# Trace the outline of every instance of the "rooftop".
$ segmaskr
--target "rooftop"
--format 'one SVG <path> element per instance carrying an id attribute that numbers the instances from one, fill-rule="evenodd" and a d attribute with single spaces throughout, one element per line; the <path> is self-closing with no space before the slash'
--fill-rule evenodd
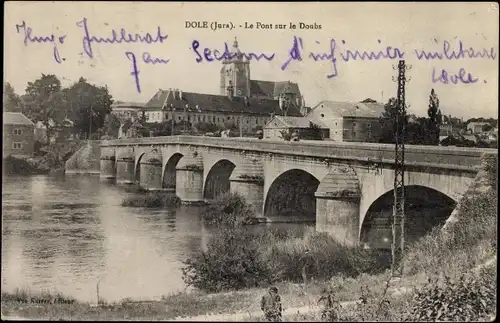
<path id="1" fill-rule="evenodd" d="M 288 90 L 295 93 L 299 93 L 298 84 L 287 81 L 277 82 L 270 81 L 250 80 L 250 91 L 252 95 L 259 95 L 271 97 L 276 98 L 281 94 Z"/>
<path id="2" fill-rule="evenodd" d="M 385 110 L 384 108 L 384 104 L 377 102 L 373 101 L 367 102 L 349 102 L 327 101 L 320 101 L 317 105 L 313 107 L 310 113 L 312 113 L 315 109 L 319 107 L 331 110 L 331 112 L 339 116 L 346 117 L 359 117 L 376 118 L 380 117 Z"/>
<path id="3" fill-rule="evenodd" d="M 266 128 L 268 125 L 281 126 L 289 128 L 308 128 L 312 125 L 310 124 L 313 123 L 321 127 L 326 128 L 327 128 L 323 123 L 319 122 L 313 122 L 309 119 L 305 117 L 300 117 L 280 116 L 274 116 L 276 117 L 267 123 Z"/>
<path id="4" fill-rule="evenodd" d="M 3 115 L 3 124 L 6 125 L 33 125 L 34 127 L 34 123 L 23 114 L 22 113 L 14 112 L 4 112 Z"/>
<path id="5" fill-rule="evenodd" d="M 141 108 L 145 106 L 145 103 L 135 102 L 128 102 L 116 101 L 111 104 L 112 109 L 113 108 L 122 107 L 128 107 Z"/>
<path id="6" fill-rule="evenodd" d="M 275 114 L 279 115 L 283 113 L 280 109 L 278 100 L 274 100 L 262 98 L 253 98 L 235 97 L 229 98 L 228 96 L 185 92 L 177 90 L 160 90 L 146 103 L 145 110 L 151 110 L 164 109 L 171 110 L 172 108 L 176 111 L 207 112 L 240 113 L 263 115 L 268 115 Z M 301 116 L 298 106 L 292 105 L 286 113 L 291 116 Z"/>

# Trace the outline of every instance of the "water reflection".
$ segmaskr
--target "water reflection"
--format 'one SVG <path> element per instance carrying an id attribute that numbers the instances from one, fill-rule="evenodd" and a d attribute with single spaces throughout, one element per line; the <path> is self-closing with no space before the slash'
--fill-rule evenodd
<path id="1" fill-rule="evenodd" d="M 43 290 L 58 291 L 84 301 L 95 302 L 98 281 L 101 297 L 109 301 L 117 301 L 124 298 L 141 299 L 157 299 L 163 295 L 186 289 L 182 279 L 182 262 L 193 252 L 206 246 L 211 231 L 200 222 L 201 207 L 182 206 L 174 210 L 163 209 L 121 208 L 121 200 L 128 194 L 116 186 L 99 182 L 99 177 L 76 177 L 56 178 L 45 176 L 4 178 L 2 213 L 2 288 L 8 291 L 17 288 L 27 287 L 37 291 Z M 268 226 L 256 226 L 251 230 L 267 230 Z M 297 228 L 303 226 L 280 224 L 281 227 Z"/>

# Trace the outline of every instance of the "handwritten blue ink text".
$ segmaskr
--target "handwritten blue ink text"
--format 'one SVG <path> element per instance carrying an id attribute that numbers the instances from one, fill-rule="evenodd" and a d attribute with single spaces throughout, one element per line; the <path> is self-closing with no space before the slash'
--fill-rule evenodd
<path id="1" fill-rule="evenodd" d="M 76 23 L 77 26 L 83 29 L 84 36 L 83 34 L 82 44 L 84 52 L 89 58 L 93 59 L 94 57 L 92 45 L 93 43 L 102 44 L 100 43 L 110 44 L 133 43 L 141 43 L 150 44 L 163 43 L 168 37 L 168 35 L 162 33 L 160 25 L 158 27 L 155 36 L 149 33 L 146 33 L 142 35 L 137 33 L 128 33 L 123 27 L 118 32 L 114 29 L 111 30 L 111 37 L 97 37 L 92 35 L 89 29 L 88 20 L 84 17 L 82 20 Z"/>
<path id="2" fill-rule="evenodd" d="M 200 44 L 198 40 L 193 40 L 191 48 L 196 55 L 196 63 L 202 63 L 203 61 L 210 62 L 214 61 L 231 60 L 235 58 L 241 59 L 261 61 L 259 60 L 263 59 L 269 61 L 273 60 L 275 56 L 275 53 L 270 54 L 249 52 L 248 53 L 242 52 L 233 53 L 229 50 L 229 46 L 225 41 L 224 46 L 224 50 L 222 53 L 216 49 L 212 50 L 205 47 L 202 52 L 203 52 L 203 57 L 198 50 L 200 48 Z"/>
<path id="3" fill-rule="evenodd" d="M 25 21 L 22 21 L 22 24 L 16 24 L 17 33 L 24 32 L 24 45 L 27 46 L 31 43 L 52 43 L 54 47 L 53 48 L 53 57 L 56 62 L 60 64 L 66 59 L 61 57 L 57 45 L 60 44 L 64 44 L 65 39 L 67 35 L 58 36 L 56 37 L 53 33 L 48 36 L 32 36 L 33 29 L 27 25 Z"/>

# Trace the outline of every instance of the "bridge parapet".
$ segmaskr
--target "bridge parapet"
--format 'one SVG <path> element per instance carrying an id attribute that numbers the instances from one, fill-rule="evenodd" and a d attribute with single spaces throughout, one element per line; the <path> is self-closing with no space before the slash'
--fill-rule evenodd
<path id="1" fill-rule="evenodd" d="M 219 138 L 196 136 L 167 136 L 165 137 L 139 138 L 119 140 L 112 140 L 102 143 L 102 147 L 112 146 L 171 145 L 189 145 L 201 147 L 212 147 L 218 149 L 241 150 L 256 152 L 319 158 L 324 158 L 346 162 L 357 163 L 367 163 L 394 164 L 394 146 L 390 144 L 358 143 L 323 141 L 307 141 L 291 142 L 264 140 L 249 138 Z M 456 147 L 426 146 L 409 145 L 405 146 L 405 157 L 406 163 L 409 167 L 440 168 L 453 169 L 462 171 L 466 170 L 477 171 L 480 167 L 482 153 L 497 154 L 497 150 L 491 149 Z"/>

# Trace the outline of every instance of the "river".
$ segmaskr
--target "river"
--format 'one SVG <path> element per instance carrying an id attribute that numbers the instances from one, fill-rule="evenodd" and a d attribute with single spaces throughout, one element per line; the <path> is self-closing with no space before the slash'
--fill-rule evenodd
<path id="1" fill-rule="evenodd" d="M 99 281 L 99 296 L 111 302 L 127 298 L 135 300 L 151 300 L 186 289 L 182 276 L 182 262 L 192 253 L 207 243 L 210 233 L 200 220 L 203 207 L 184 206 L 174 209 L 125 208 L 120 205 L 123 198 L 129 194 L 117 186 L 100 182 L 98 177 L 73 176 L 61 177 L 39 176 L 17 176 L 3 178 L 2 227 L 2 291 L 12 291 L 18 288 L 27 288 L 34 292 L 46 291 L 59 292 L 81 301 L 96 302 L 96 289 Z M 258 230 L 271 227 L 300 228 L 305 231 L 314 229 L 300 224 L 264 224 L 251 227 Z"/>

